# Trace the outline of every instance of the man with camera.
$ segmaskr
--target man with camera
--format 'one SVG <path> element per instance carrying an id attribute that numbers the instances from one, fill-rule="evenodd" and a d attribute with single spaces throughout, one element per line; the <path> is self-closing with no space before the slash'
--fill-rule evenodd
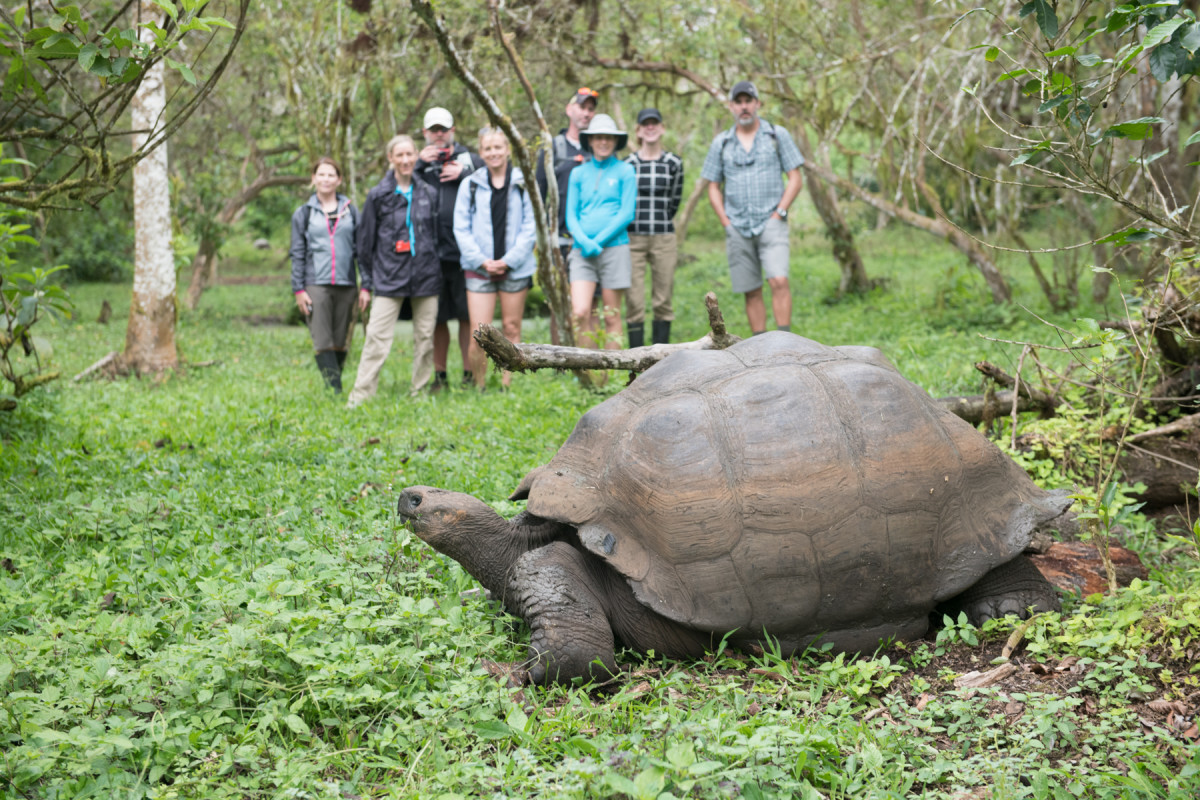
<path id="1" fill-rule="evenodd" d="M 458 339 L 464 370 L 464 381 L 469 380 L 468 357 L 471 334 L 464 275 L 460 263 L 460 254 L 453 232 L 453 215 L 455 202 L 460 184 L 475 169 L 483 166 L 482 160 L 465 146 L 455 141 L 455 125 L 451 113 L 444 108 L 434 107 L 425 112 L 423 128 L 425 146 L 419 153 L 414 176 L 438 190 L 437 227 L 437 249 L 443 275 L 443 287 L 439 301 L 437 322 L 434 332 L 434 391 L 447 385 L 447 363 L 451 339 L 448 322 L 452 319 L 458 320 Z"/>

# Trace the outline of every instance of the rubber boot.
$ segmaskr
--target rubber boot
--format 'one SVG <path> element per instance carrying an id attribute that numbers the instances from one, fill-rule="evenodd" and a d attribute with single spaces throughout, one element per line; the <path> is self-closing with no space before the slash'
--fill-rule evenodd
<path id="1" fill-rule="evenodd" d="M 652 323 L 652 340 L 653 344 L 665 344 L 669 343 L 670 337 L 671 320 L 654 320 Z"/>
<path id="2" fill-rule="evenodd" d="M 463 373 L 462 384 L 463 387 L 469 387 L 474 385 L 475 379 L 473 371 L 464 369 Z"/>
<path id="3" fill-rule="evenodd" d="M 628 347 L 632 348 L 644 346 L 644 323 L 628 323 L 627 330 Z"/>
<path id="4" fill-rule="evenodd" d="M 448 377 L 446 371 L 435 371 L 434 379 L 431 386 L 431 392 L 436 393 L 446 388 L 448 384 Z"/>
<path id="5" fill-rule="evenodd" d="M 323 351 L 315 354 L 315 359 L 324 382 L 337 393 L 341 393 L 342 389 L 341 378 L 341 370 L 338 363 L 337 354 L 333 351 Z"/>

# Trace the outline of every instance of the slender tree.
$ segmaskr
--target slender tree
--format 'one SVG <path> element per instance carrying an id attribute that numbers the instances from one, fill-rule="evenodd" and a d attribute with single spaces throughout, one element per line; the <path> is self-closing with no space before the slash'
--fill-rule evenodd
<path id="1" fill-rule="evenodd" d="M 167 143 L 160 133 L 166 107 L 166 88 L 162 61 L 153 64 L 147 69 L 132 103 L 133 148 L 136 152 L 157 138 L 159 142 L 134 166 L 135 271 L 123 362 L 127 368 L 143 374 L 175 367 L 178 362 L 175 340 L 176 303 L 176 284 L 171 232 L 171 207 L 169 185 Z M 139 13 L 146 22 L 160 21 L 161 10 L 154 3 L 142 0 Z M 148 27 L 142 27 L 143 41 L 149 42 L 153 35 Z"/>

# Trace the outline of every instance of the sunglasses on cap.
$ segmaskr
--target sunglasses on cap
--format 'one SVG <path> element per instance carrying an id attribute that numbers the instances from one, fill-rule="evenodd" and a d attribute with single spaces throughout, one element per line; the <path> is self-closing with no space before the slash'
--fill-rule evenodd
<path id="1" fill-rule="evenodd" d="M 587 87 L 581 87 L 576 91 L 576 96 L 585 96 L 593 98 L 598 98 L 599 94 L 598 92 Z"/>

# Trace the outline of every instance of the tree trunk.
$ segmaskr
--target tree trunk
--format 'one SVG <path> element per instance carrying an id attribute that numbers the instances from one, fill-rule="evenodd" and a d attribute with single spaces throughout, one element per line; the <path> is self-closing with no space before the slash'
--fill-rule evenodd
<path id="1" fill-rule="evenodd" d="M 808 193 L 825 226 L 832 243 L 833 256 L 839 265 L 841 273 L 837 295 L 841 297 L 848 293 L 865 293 L 871 289 L 872 283 L 868 277 L 853 234 L 842 213 L 834 186 L 826 182 L 809 180 L 807 184 Z M 790 118 L 788 127 L 801 151 L 810 159 L 819 163 L 824 170 L 833 173 L 826 143 L 821 143 L 817 149 L 812 146 L 803 125 Z"/>
<path id="2" fill-rule="evenodd" d="M 702 197 L 706 196 L 706 189 L 709 182 L 702 178 L 698 178 L 691 193 L 687 199 L 680 214 L 676 220 L 675 225 L 677 240 L 677 247 L 682 248 L 687 235 L 689 225 L 696 208 Z"/>
<path id="3" fill-rule="evenodd" d="M 124 366 L 142 375 L 176 367 L 178 360 L 175 341 L 176 303 L 175 267 L 171 236 L 171 213 L 166 141 L 140 160 L 133 171 L 135 228 L 135 271 L 130 312 L 123 357 Z M 132 147 L 136 151 L 148 141 L 153 130 L 162 124 L 166 102 L 163 65 L 161 60 L 148 69 L 132 103 Z M 160 10 L 155 4 L 142 0 L 140 13 L 144 20 L 158 19 Z M 152 39 L 150 33 L 142 28 L 142 40 Z"/>
<path id="4" fill-rule="evenodd" d="M 979 270 L 989 288 L 994 302 L 998 304 L 1011 302 L 1011 291 L 1005 280 L 983 248 L 968 235 L 942 218 L 927 217 L 890 201 L 878 194 L 871 192 L 813 161 L 805 163 L 803 168 L 816 178 L 836 186 L 854 195 L 881 211 L 921 230 L 948 241 L 966 255 L 971 264 Z"/>
<path id="5" fill-rule="evenodd" d="M 205 233 L 201 235 L 197 252 L 191 264 L 189 285 L 184 304 L 188 310 L 195 310 L 198 306 L 203 290 L 214 283 L 218 243 L 214 233 Z M 215 221 L 219 227 L 224 227 L 232 224 L 245 207 L 267 188 L 278 186 L 301 185 L 308 182 L 310 177 L 302 175 L 273 175 L 268 173 L 259 175 L 249 186 L 244 187 L 238 195 L 227 201 L 218 214 Z M 283 148 L 277 148 L 274 152 L 280 152 Z"/>

